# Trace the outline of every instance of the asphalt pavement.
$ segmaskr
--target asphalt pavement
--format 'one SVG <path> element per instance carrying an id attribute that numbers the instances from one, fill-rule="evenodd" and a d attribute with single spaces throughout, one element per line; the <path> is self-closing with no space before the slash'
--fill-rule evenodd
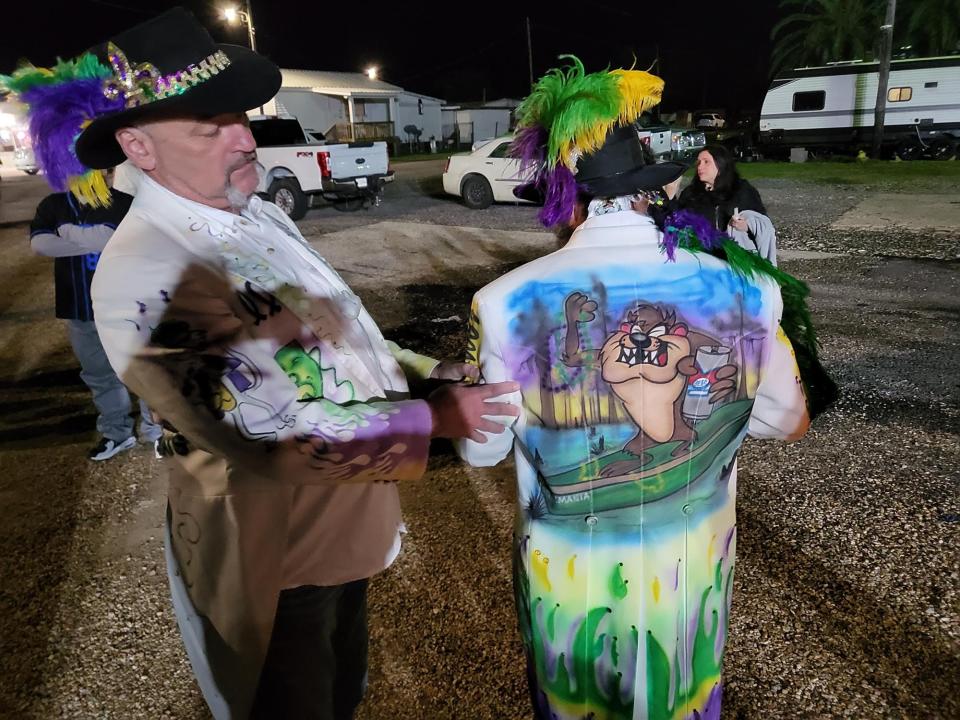
<path id="1" fill-rule="evenodd" d="M 851 222 L 876 195 L 861 187 L 834 187 L 779 180 L 756 183 L 779 230 L 784 268 L 810 282 L 825 362 L 843 385 L 843 399 L 796 445 L 747 441 L 740 456 L 738 554 L 730 634 L 725 661 L 725 718 L 958 718 L 960 665 L 960 359 L 960 228 Z M 167 593 L 161 540 L 165 487 L 160 464 L 144 446 L 102 465 L 85 460 L 96 417 L 60 324 L 53 317 L 52 263 L 30 255 L 24 224 L 0 227 L 0 409 L 0 718 L 206 718 L 207 714 L 179 641 Z M 371 685 L 358 719 L 529 718 L 510 584 L 510 538 L 515 490 L 511 463 L 486 471 L 459 464 L 446 443 L 436 443 L 427 476 L 400 487 L 408 533 L 398 562 L 371 583 Z M 440 192 L 438 161 L 397 165 L 398 177 L 379 208 L 349 214 L 318 206 L 300 224 L 309 241 L 340 269 L 392 340 L 439 356 L 460 357 L 466 342 L 465 320 L 471 294 L 501 272 L 553 249 L 554 240 L 536 225 L 536 208 L 506 204 L 472 212 Z M 884 211 L 911 207 L 910 196 L 887 189 Z M 946 185 L 938 196 L 948 205 L 960 188 Z"/>

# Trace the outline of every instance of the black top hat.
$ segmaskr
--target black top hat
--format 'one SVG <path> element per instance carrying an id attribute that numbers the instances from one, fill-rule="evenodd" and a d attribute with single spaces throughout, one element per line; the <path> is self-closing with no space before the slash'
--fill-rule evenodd
<path id="1" fill-rule="evenodd" d="M 98 169 L 113 167 L 124 161 L 125 157 L 114 136 L 117 129 L 157 115 L 213 116 L 226 113 L 243 112 L 266 102 L 275 96 L 281 86 L 282 78 L 278 67 L 266 58 L 244 47 L 215 43 L 203 26 L 184 8 L 176 8 L 119 34 L 106 43 L 91 50 L 104 64 L 112 66 L 115 75 L 104 83 L 104 93 L 111 97 L 119 96 L 124 99 L 125 109 L 97 117 L 77 138 L 75 149 L 78 159 L 87 167 Z"/>
<path id="2" fill-rule="evenodd" d="M 657 163 L 649 149 L 644 146 L 634 125 L 628 124 L 615 127 L 608 134 L 603 145 L 597 151 L 579 158 L 577 164 L 576 183 L 592 194 L 599 197 L 615 197 L 632 194 L 644 190 L 658 190 L 677 179 L 687 168 L 686 164 L 673 161 Z M 514 194 L 521 199 L 537 202 L 543 200 L 542 190 L 531 183 L 514 188 Z"/>

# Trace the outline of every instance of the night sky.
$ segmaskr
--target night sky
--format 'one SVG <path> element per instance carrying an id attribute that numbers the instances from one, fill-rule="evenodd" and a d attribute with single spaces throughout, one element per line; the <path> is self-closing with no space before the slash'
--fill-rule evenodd
<path id="1" fill-rule="evenodd" d="M 660 54 L 659 74 L 666 80 L 663 110 L 723 109 L 733 114 L 758 110 L 769 82 L 770 30 L 781 14 L 774 0 L 727 0 L 715 2 L 663 0 L 626 3 L 604 2 L 507 3 L 453 2 L 300 2 L 296 0 L 251 0 L 259 50 L 283 67 L 360 72 L 371 63 L 380 67 L 382 79 L 408 89 L 456 102 L 524 96 L 529 88 L 525 17 L 530 15 L 534 77 L 558 64 L 557 56 L 566 52 L 580 56 L 589 71 L 618 66 L 647 69 Z M 243 26 L 230 27 L 217 16 L 228 0 L 200 1 L 49 0 L 19 3 L 15 13 L 8 9 L 0 52 L 0 72 L 10 72 L 24 56 L 40 66 L 53 62 L 56 56 L 72 56 L 122 30 L 178 4 L 189 8 L 220 42 L 247 44 Z"/>

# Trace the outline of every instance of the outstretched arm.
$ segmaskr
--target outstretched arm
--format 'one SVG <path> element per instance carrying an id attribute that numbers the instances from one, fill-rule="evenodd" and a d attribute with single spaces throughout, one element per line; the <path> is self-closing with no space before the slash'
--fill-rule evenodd
<path id="1" fill-rule="evenodd" d="M 423 400 L 357 402 L 323 397 L 322 373 L 336 373 L 333 364 L 303 353 L 298 364 L 285 355 L 279 363 L 279 353 L 290 348 L 310 349 L 316 338 L 306 337 L 300 320 L 263 290 L 237 302 L 239 294 L 216 269 L 197 265 L 175 272 L 174 282 L 145 288 L 130 288 L 129 277 L 149 278 L 156 284 L 170 278 L 171 268 L 160 263 L 144 272 L 144 258 L 115 257 L 95 275 L 94 300 L 98 329 L 109 357 L 120 378 L 180 431 L 191 444 L 271 482 L 310 484 L 416 479 L 423 475 L 431 436 L 470 435 L 478 428 L 492 430 L 481 415 L 479 388 L 462 388 Z M 257 313 L 256 323 L 243 315 Z M 497 389 L 483 388 L 488 395 Z"/>

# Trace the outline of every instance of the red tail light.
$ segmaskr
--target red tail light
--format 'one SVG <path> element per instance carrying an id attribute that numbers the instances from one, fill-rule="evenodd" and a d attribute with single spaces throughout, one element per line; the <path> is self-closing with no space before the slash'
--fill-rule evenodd
<path id="1" fill-rule="evenodd" d="M 449 156 L 446 160 L 443 172 L 445 174 L 449 171 L 450 163 L 450 159 Z"/>
<path id="2" fill-rule="evenodd" d="M 330 153 L 327 151 L 317 151 L 317 161 L 322 177 L 331 178 L 330 157 Z"/>

